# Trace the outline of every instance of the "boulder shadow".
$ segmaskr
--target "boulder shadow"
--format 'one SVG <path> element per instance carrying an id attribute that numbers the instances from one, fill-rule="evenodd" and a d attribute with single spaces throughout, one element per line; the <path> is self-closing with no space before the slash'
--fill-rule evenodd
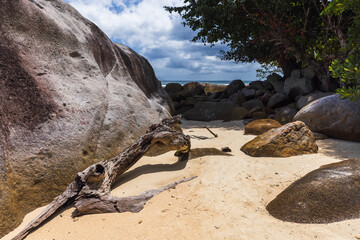
<path id="1" fill-rule="evenodd" d="M 356 158 L 360 158 L 360 142 L 355 142 L 328 138 L 330 139 L 320 140 L 316 141 L 316 143 L 319 147 L 319 153 L 321 153 L 331 157 L 335 157 L 341 160 L 351 159 Z"/>
<path id="2" fill-rule="evenodd" d="M 170 164 L 149 164 L 138 167 L 123 174 L 116 180 L 112 186 L 112 189 L 116 188 L 123 184 L 132 180 L 142 175 L 147 174 L 162 172 L 167 172 L 178 171 L 184 169 L 190 160 L 206 156 L 232 156 L 231 154 L 223 152 L 221 150 L 214 148 L 194 148 L 186 155 L 179 157 L 177 162 Z"/>

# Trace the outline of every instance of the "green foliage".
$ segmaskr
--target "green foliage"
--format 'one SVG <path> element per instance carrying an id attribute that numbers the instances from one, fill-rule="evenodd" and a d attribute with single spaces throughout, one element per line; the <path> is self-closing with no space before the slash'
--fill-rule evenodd
<path id="1" fill-rule="evenodd" d="M 360 54 L 350 55 L 342 64 L 338 59 L 334 60 L 329 68 L 331 73 L 333 77 L 341 79 L 344 85 L 343 87 L 336 90 L 337 93 L 341 95 L 342 98 L 348 98 L 353 101 L 357 100 L 360 96 Z"/>
<path id="2" fill-rule="evenodd" d="M 350 11 L 353 15 L 353 21 L 351 25 L 346 29 L 347 35 L 346 34 L 347 45 L 340 50 L 343 52 L 348 52 L 350 53 L 345 60 L 337 58 L 338 59 L 333 60 L 329 68 L 331 75 L 335 78 L 339 78 L 344 86 L 343 86 L 335 91 L 343 98 L 347 98 L 353 101 L 357 100 L 360 96 L 360 53 L 359 49 L 360 43 L 360 4 L 358 0 L 333 0 L 323 12 L 322 14 L 328 16 L 341 16 L 345 13 Z"/>
<path id="3" fill-rule="evenodd" d="M 268 64 L 265 63 L 261 64 L 261 68 L 257 69 L 256 72 L 256 76 L 258 79 L 259 80 L 266 80 L 267 76 L 268 76 L 271 74 L 276 73 L 280 75 L 284 74 L 283 73 L 282 71 L 276 63 L 277 62 L 273 62 Z"/>

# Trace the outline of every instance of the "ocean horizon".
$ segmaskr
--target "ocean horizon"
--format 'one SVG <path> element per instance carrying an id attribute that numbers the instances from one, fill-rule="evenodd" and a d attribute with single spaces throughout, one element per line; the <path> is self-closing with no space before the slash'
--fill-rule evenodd
<path id="1" fill-rule="evenodd" d="M 178 83 L 182 85 L 191 82 L 207 83 L 218 84 L 227 85 L 234 80 L 160 80 L 162 84 L 162 86 L 164 86 L 169 83 Z M 242 80 L 246 85 L 252 82 L 256 80 Z"/>

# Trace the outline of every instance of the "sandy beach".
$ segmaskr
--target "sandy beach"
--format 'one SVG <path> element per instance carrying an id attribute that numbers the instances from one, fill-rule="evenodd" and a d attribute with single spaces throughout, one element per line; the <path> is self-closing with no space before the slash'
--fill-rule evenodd
<path id="1" fill-rule="evenodd" d="M 294 181 L 322 165 L 347 159 L 360 157 L 360 143 L 331 139 L 317 141 L 320 153 L 286 158 L 256 158 L 245 155 L 239 148 L 254 137 L 254 135 L 244 135 L 244 126 L 242 121 L 224 122 L 220 121 L 208 122 L 183 121 L 182 125 L 184 132 L 192 137 L 193 156 L 189 161 L 179 162 L 172 151 L 157 157 L 144 157 L 124 175 L 113 189 L 112 194 L 119 197 L 135 195 L 147 190 L 161 187 L 178 180 L 189 177 L 198 176 L 193 180 L 179 185 L 152 198 L 140 213 L 132 213 L 87 215 L 76 218 L 70 217 L 75 208 L 71 206 L 56 214 L 53 218 L 27 237 L 28 240 L 72 240 L 165 239 L 242 239 L 246 240 L 259 239 L 328 239 L 360 239 L 360 219 L 350 220 L 328 224 L 300 224 L 285 222 L 272 217 L 266 210 L 266 205 Z M 2 239 L 9 240 L 43 209 L 39 208 L 27 215 L 22 225 Z M 206 155 L 215 152 L 210 149 L 204 150 L 203 148 L 220 148 L 230 147 L 232 156 L 218 155 Z M 218 139 L 211 135 L 203 126 L 207 126 L 218 135 Z"/>

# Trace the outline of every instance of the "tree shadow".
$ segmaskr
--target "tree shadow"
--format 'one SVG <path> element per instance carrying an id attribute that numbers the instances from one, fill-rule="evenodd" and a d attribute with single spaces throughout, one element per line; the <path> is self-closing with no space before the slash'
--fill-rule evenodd
<path id="1" fill-rule="evenodd" d="M 232 156 L 231 154 L 223 152 L 221 150 L 214 148 L 193 148 L 187 156 L 178 157 L 178 161 L 172 164 L 149 164 L 138 167 L 123 174 L 116 180 L 112 186 L 112 189 L 116 188 L 123 184 L 132 180 L 142 175 L 161 172 L 167 172 L 178 171 L 184 169 L 190 160 L 206 156 L 212 156 L 210 155 L 221 156 Z"/>
<path id="2" fill-rule="evenodd" d="M 320 140 L 316 141 L 319 147 L 319 152 L 331 157 L 335 157 L 342 160 L 356 158 L 360 158 L 360 142 L 355 142 L 336 139 L 333 139 L 329 138 L 331 139 Z"/>

